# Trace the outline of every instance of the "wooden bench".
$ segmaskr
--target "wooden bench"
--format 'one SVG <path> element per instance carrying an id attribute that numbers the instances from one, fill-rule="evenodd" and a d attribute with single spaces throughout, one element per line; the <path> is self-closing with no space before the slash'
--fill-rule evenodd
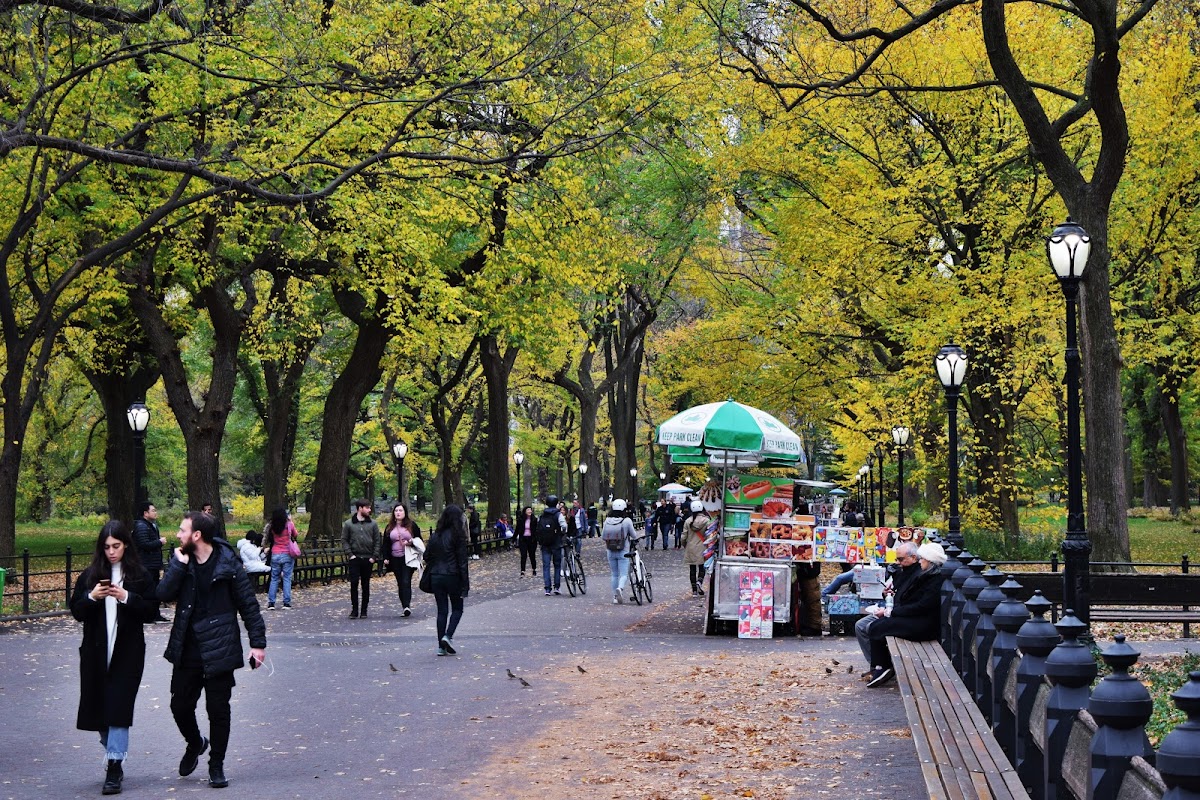
<path id="1" fill-rule="evenodd" d="M 343 551 L 339 548 L 305 549 L 302 544 L 303 554 L 296 562 L 293 569 L 293 586 L 303 586 L 319 582 L 326 584 L 346 576 L 347 565 Z M 252 584 L 256 592 L 265 592 L 269 589 L 270 572 L 250 573 Z"/>
<path id="2" fill-rule="evenodd" d="M 933 800 L 967 800 L 971 798 L 1025 798 L 1029 796 L 971 696 L 938 642 L 915 642 L 888 636 L 887 642 L 929 797 Z"/>
<path id="3" fill-rule="evenodd" d="M 1090 620 L 1100 622 L 1160 622 L 1183 623 L 1183 637 L 1191 637 L 1190 624 L 1200 623 L 1200 608 L 1190 607 L 1200 596 L 1200 574 L 1092 573 L 1089 582 Z M 1056 621 L 1060 615 L 1063 598 L 1063 572 L 1021 572 L 1011 574 L 1023 587 L 1022 596 L 1031 596 L 1034 590 L 1040 590 L 1045 598 L 1054 604 L 1052 619 Z"/>

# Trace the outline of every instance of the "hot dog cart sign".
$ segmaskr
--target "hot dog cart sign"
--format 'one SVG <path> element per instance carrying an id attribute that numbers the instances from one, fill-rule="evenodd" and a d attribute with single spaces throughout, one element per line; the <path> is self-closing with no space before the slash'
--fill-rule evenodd
<path id="1" fill-rule="evenodd" d="M 790 478 L 766 478 L 744 475 L 732 475 L 727 478 L 724 497 L 726 506 L 740 506 L 761 509 L 764 517 L 782 517 L 791 516 L 794 481 Z"/>

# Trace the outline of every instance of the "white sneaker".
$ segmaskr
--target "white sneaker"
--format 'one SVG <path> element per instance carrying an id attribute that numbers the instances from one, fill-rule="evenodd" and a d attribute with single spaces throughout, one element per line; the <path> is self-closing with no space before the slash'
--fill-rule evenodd
<path id="1" fill-rule="evenodd" d="M 622 593 L 619 591 L 614 594 L 614 602 L 619 604 L 623 604 L 624 600 L 623 599 Z"/>
<path id="2" fill-rule="evenodd" d="M 472 558 L 472 560 L 480 560 L 480 556 L 478 555 L 474 555 L 470 558 Z"/>

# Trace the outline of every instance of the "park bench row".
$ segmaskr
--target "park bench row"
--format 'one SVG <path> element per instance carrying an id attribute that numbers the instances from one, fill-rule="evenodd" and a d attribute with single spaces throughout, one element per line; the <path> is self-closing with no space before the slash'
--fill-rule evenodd
<path id="1" fill-rule="evenodd" d="M 1079 640 L 1088 627 L 1068 613 L 1055 624 L 1045 617 L 1056 605 L 1040 591 L 994 569 L 965 553 L 966 566 L 956 559 L 957 549 L 947 548 L 952 555 L 944 573 L 942 641 L 918 643 L 888 639 L 901 692 L 930 798 L 1022 798 L 1058 800 L 1195 798 L 1200 787 L 1200 671 L 1172 697 L 1190 719 L 1163 739 L 1157 753 L 1150 746 L 1144 728 L 1151 716 L 1152 702 L 1146 688 L 1128 673 L 1139 655 L 1120 635 L 1100 653 L 1111 672 L 1093 688 L 1098 669 L 1091 648 Z M 1162 616 L 1191 620 L 1186 601 L 1195 602 L 1194 576 L 1107 575 L 1091 575 L 1093 598 L 1136 606 L 1167 606 Z M 1030 583 L 1044 588 L 1061 603 L 1061 574 L 1031 573 Z M 1117 605 L 1098 614 L 1120 618 Z"/>

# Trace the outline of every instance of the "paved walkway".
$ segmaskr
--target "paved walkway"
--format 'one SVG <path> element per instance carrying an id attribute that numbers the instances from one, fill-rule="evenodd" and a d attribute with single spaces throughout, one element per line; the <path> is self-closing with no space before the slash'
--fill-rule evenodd
<path id="1" fill-rule="evenodd" d="M 350 621 L 346 585 L 297 590 L 293 610 L 268 612 L 268 662 L 261 671 L 239 670 L 233 710 L 234 728 L 226 769 L 233 793 L 258 798 L 445 798 L 569 796 L 574 798 L 825 797 L 916 797 L 921 777 L 896 689 L 866 690 L 857 679 L 861 657 L 852 638 L 749 640 L 701 636 L 701 605 L 690 597 L 678 551 L 648 553 L 657 597 L 651 606 L 612 605 L 602 544 L 595 538 L 584 543 L 591 590 L 585 598 L 543 597 L 540 579 L 517 578 L 516 553 L 493 554 L 472 565 L 473 587 L 456 641 L 459 657 L 435 657 L 432 598 L 416 592 L 413 617 L 401 619 L 392 578 L 374 579 L 370 619 Z M 98 797 L 103 756 L 94 734 L 76 730 L 78 625 L 67 619 L 0 625 L 0 799 Z M 125 796 L 142 799 L 208 794 L 205 764 L 187 779 L 175 774 L 183 745 L 168 711 L 169 664 L 161 658 L 170 626 L 148 627 L 148 657 L 126 769 Z"/>

